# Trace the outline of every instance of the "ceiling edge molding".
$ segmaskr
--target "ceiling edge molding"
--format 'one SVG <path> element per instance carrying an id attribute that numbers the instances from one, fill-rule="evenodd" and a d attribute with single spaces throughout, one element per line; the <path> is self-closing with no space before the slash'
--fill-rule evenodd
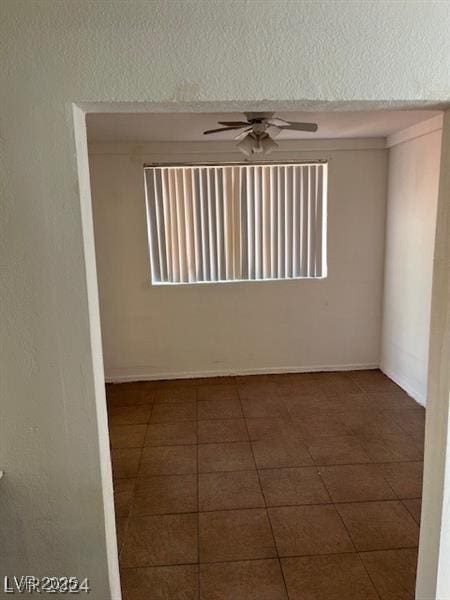
<path id="1" fill-rule="evenodd" d="M 443 123 L 443 114 L 432 117 L 425 121 L 416 124 L 390 135 L 386 139 L 386 147 L 389 148 L 397 145 L 442 129 Z"/>
<path id="2" fill-rule="evenodd" d="M 235 154 L 237 150 L 233 140 L 216 142 L 152 142 L 142 143 L 120 142 L 90 142 L 88 146 L 90 155 L 111 155 L 144 156 L 159 155 L 220 154 L 229 153 Z M 275 156 L 279 153 L 348 150 L 369 150 L 386 148 L 386 138 L 349 138 L 309 140 L 279 140 L 279 150 L 271 156 Z"/>

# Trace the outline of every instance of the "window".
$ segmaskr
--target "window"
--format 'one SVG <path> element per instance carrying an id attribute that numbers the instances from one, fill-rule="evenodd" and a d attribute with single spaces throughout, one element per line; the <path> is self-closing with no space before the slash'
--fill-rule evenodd
<path id="1" fill-rule="evenodd" d="M 326 224 L 327 164 L 317 162 L 306 164 L 246 164 L 149 166 L 145 168 L 147 214 L 152 284 L 169 284 L 310 278 L 322 278 L 326 276 Z"/>

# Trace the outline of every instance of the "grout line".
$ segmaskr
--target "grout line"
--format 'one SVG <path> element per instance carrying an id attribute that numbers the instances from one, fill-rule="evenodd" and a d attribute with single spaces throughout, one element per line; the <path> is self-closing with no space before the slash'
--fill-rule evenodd
<path id="1" fill-rule="evenodd" d="M 297 441 L 304 446 L 314 464 L 303 464 L 295 466 L 271 467 L 260 467 L 260 470 L 266 470 L 278 468 L 295 468 L 312 466 L 321 467 L 359 466 L 380 465 L 389 465 L 423 463 L 423 459 L 384 460 L 360 462 L 362 461 L 340 462 L 337 463 L 316 461 L 313 459 L 306 442 L 299 438 Z M 277 438 L 265 437 L 260 437 L 256 439 L 246 439 L 222 442 L 209 442 L 187 443 L 157 444 L 148 444 L 132 446 L 111 446 L 112 449 L 117 450 L 148 448 L 182 447 L 189 446 L 207 446 L 231 444 L 250 444 L 262 441 L 276 441 Z"/>
<path id="2" fill-rule="evenodd" d="M 136 566 L 128 566 L 123 568 L 130 569 L 140 569 L 142 568 L 188 566 L 193 566 L 217 564 L 226 564 L 244 562 L 258 562 L 270 560 L 276 560 L 288 558 L 309 558 L 330 556 L 343 555 L 351 555 L 368 554 L 374 552 L 403 551 L 401 550 L 417 550 L 417 546 L 405 546 L 407 547 L 385 548 L 372 550 L 350 551 L 329 552 L 318 554 L 290 554 L 279 556 L 274 556 L 262 558 L 251 558 L 214 561 L 210 561 L 198 563 L 193 562 L 189 563 L 152 564 Z"/>
<path id="3" fill-rule="evenodd" d="M 338 502 L 333 501 L 330 496 L 330 501 L 326 502 L 303 503 L 291 504 L 283 504 L 259 506 L 238 506 L 230 508 L 222 508 L 206 509 L 195 511 L 190 510 L 174 512 L 140 513 L 135 513 L 135 516 L 143 517 L 160 516 L 171 516 L 201 513 L 230 512 L 269 509 L 294 508 L 298 508 L 320 506 L 332 506 L 376 503 L 397 502 L 403 503 L 403 500 L 420 500 L 420 498 L 406 498 L 402 499 L 394 498 L 389 499 L 369 500 L 344 501 Z M 138 484 L 140 480 L 136 480 L 136 487 Z M 262 491 L 263 498 L 265 498 L 263 493 Z"/>
<path id="4" fill-rule="evenodd" d="M 403 505 L 408 512 L 411 516 L 420 529 L 421 513 L 419 516 L 419 520 L 417 520 L 416 516 L 411 511 L 405 503 L 405 501 L 410 500 L 419 500 L 421 504 L 422 502 L 422 498 L 402 498 L 401 501 Z M 421 506 L 420 508 L 420 513 L 421 511 Z"/>
<path id="5" fill-rule="evenodd" d="M 341 514 L 337 509 L 336 502 L 334 502 L 334 509 L 338 516 L 350 540 L 352 545 L 354 548 L 356 553 L 358 553 L 356 546 L 348 528 Z M 378 597 L 380 600 L 380 595 L 377 588 L 374 583 L 366 566 L 360 557 L 358 555 L 358 558 L 360 561 Z M 330 491 L 324 479 L 319 470 L 319 475 L 331 499 L 332 497 Z"/>
<path id="6" fill-rule="evenodd" d="M 379 600 L 382 600 L 381 592 L 379 592 L 378 588 L 369 571 L 361 557 L 359 552 L 357 552 L 357 558 L 361 564 L 368 577 L 369 581 L 370 581 L 375 592 L 378 597 Z"/>
<path id="7" fill-rule="evenodd" d="M 359 554 L 368 554 L 385 552 L 394 551 L 415 550 L 417 551 L 418 547 L 419 546 L 399 546 L 401 547 L 389 548 L 379 548 L 371 550 L 360 550 L 356 552 Z"/>
<path id="8" fill-rule="evenodd" d="M 276 553 L 276 557 L 283 581 L 284 587 L 286 593 L 286 597 L 289 598 L 289 594 L 287 584 L 284 573 L 280 558 L 279 553 L 277 542 L 274 534 L 273 527 L 268 509 L 267 502 L 261 480 L 259 472 L 257 465 L 256 459 L 252 442 L 250 441 L 250 446 L 257 475 L 260 491 L 264 502 L 266 517 L 270 527 L 274 548 Z M 241 410 L 244 416 L 244 411 L 243 402 L 238 388 L 239 401 L 241 406 Z M 250 440 L 250 435 L 246 418 L 244 418 L 245 425 L 248 436 Z"/>
<path id="9" fill-rule="evenodd" d="M 400 501 L 402 500 L 388 480 L 380 471 L 376 474 L 380 475 L 387 485 L 388 487 L 392 492 L 396 500 Z"/>
<path id="10" fill-rule="evenodd" d="M 141 450 L 135 477 L 126 479 L 135 479 L 135 484 L 133 488 L 132 498 L 130 502 L 130 509 L 126 517 L 126 526 L 124 530 L 122 542 L 121 546 L 118 546 L 119 577 L 120 575 L 120 557 L 122 554 L 129 527 L 131 520 L 132 515 L 135 496 L 137 484 L 138 475 L 140 470 L 141 465 L 144 451 L 144 447 L 142 447 Z M 149 415 L 147 423 L 146 432 L 145 436 L 147 435 L 148 427 L 153 409 L 152 405 Z M 114 506 L 115 504 L 115 498 L 114 500 Z M 114 483 L 114 477 L 113 480 Z"/>
<path id="11" fill-rule="evenodd" d="M 336 504 L 333 500 L 330 490 L 320 472 L 319 470 L 318 472 L 319 476 L 328 494 L 332 501 L 333 506 L 336 513 L 339 517 L 343 526 L 354 549 L 356 553 L 358 551 L 357 550 L 353 540 L 347 527 L 341 515 L 337 509 Z"/>
<path id="12" fill-rule="evenodd" d="M 280 556 L 282 559 L 287 558 L 309 558 L 342 555 L 361 555 L 394 551 L 408 551 L 417 550 L 417 546 L 402 546 L 404 547 L 387 548 L 371 550 L 349 551 L 330 552 L 319 554 L 292 554 Z M 277 557 L 267 557 L 263 558 L 254 558 L 238 559 L 214 561 L 202 562 L 201 565 L 218 564 L 225 564 L 245 562 L 262 562 L 270 560 L 272 561 L 277 559 Z M 155 567 L 188 566 L 194 566 L 198 563 L 172 563 L 168 564 L 164 564 L 129 567 L 124 567 L 127 569 L 139 569 Z"/>
<path id="13" fill-rule="evenodd" d="M 320 465 L 314 464 L 299 464 L 295 466 L 261 467 L 256 466 L 255 469 L 244 468 L 240 469 L 219 470 L 205 471 L 199 471 L 200 474 L 230 473 L 252 471 L 256 470 L 261 471 L 268 471 L 294 469 L 324 469 L 330 467 L 366 466 L 395 465 L 419 463 L 423 461 L 399 461 L 400 462 L 365 463 L 325 464 Z M 145 479 L 156 477 L 190 475 L 195 474 L 195 472 L 183 472 L 171 472 L 155 473 L 147 475 L 135 475 L 128 477 L 114 477 L 114 479 L 136 479 L 134 478 Z M 147 448 L 163 448 L 190 447 L 194 444 L 185 444 L 187 445 L 176 446 L 172 445 L 166 446 L 148 446 L 140 448 L 144 450 Z M 135 448 L 114 448 L 114 450 L 139 450 L 140 446 Z M 414 498 L 406 497 L 405 498 L 397 497 L 400 499 L 415 499 L 416 495 Z"/>

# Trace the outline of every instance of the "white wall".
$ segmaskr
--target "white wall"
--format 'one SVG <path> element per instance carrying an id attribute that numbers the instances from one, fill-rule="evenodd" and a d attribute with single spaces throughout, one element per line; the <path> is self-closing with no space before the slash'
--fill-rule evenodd
<path id="1" fill-rule="evenodd" d="M 289 159 L 329 159 L 328 238 L 328 277 L 324 280 L 307 280 L 176 286 L 150 286 L 142 162 L 135 153 L 114 155 L 114 144 L 102 144 L 90 160 L 105 369 L 107 379 L 157 378 L 272 371 L 284 371 L 375 366 L 379 364 L 383 267 L 387 150 L 370 148 L 381 146 L 382 139 L 367 143 L 368 149 L 306 152 L 289 152 Z M 212 156 L 204 142 L 204 154 Z M 339 146 L 339 141 L 331 141 L 328 146 Z M 347 140 L 344 147 L 352 147 L 352 142 Z"/>
<path id="2" fill-rule="evenodd" d="M 450 187 L 450 111 L 446 111 L 443 121 L 442 136 L 441 170 L 439 185 L 432 293 L 432 306 L 426 427 L 425 436 L 424 476 L 416 596 L 418 600 L 429 598 L 444 600 L 450 597 L 450 575 L 448 567 L 450 560 L 450 455 L 449 447 L 450 435 L 449 429 L 450 385 Z"/>
<path id="3" fill-rule="evenodd" d="M 413 397 L 423 405 L 426 401 L 433 260 L 440 165 L 442 118 L 438 117 L 396 135 L 390 142 L 394 144 L 389 150 L 388 200 L 386 234 L 385 277 L 383 309 L 383 322 L 381 368 Z"/>
<path id="4" fill-rule="evenodd" d="M 86 270 L 82 236 L 80 200 L 86 202 L 86 191 L 81 196 L 76 166 L 72 102 L 105 111 L 95 103 L 144 102 L 147 109 L 165 111 L 221 111 L 227 108 L 274 110 L 323 106 L 340 108 L 427 104 L 450 100 L 450 73 L 448 69 L 450 14 L 447 3 L 433 2 L 322 2 L 255 1 L 230 3 L 221 1 L 87 2 L 83 0 L 28 2 L 2 2 L 0 92 L 0 165 L 2 292 L 0 462 L 7 475 L 0 483 L 1 560 L 4 573 L 74 573 L 91 578 L 94 598 L 119 599 L 114 560 L 106 553 L 110 538 L 104 523 L 110 516 L 110 506 L 104 502 L 101 475 L 108 468 L 100 449 L 107 449 L 107 440 L 97 434 L 105 417 L 96 413 L 105 400 L 93 384 L 102 370 L 100 354 L 91 344 L 90 329 L 99 325 L 87 283 L 94 285 L 92 270 Z M 434 580 L 431 571 L 424 590 L 430 590 Z"/>

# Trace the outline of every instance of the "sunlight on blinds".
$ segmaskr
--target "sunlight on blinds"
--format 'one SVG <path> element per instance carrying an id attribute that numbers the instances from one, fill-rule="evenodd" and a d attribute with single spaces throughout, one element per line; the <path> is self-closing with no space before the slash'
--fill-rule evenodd
<path id="1" fill-rule="evenodd" d="M 265 164 L 202 166 L 145 167 L 147 217 L 150 252 L 152 284 L 168 284 L 306 278 L 322 278 L 326 276 L 327 165 L 323 163 L 303 164 Z"/>

